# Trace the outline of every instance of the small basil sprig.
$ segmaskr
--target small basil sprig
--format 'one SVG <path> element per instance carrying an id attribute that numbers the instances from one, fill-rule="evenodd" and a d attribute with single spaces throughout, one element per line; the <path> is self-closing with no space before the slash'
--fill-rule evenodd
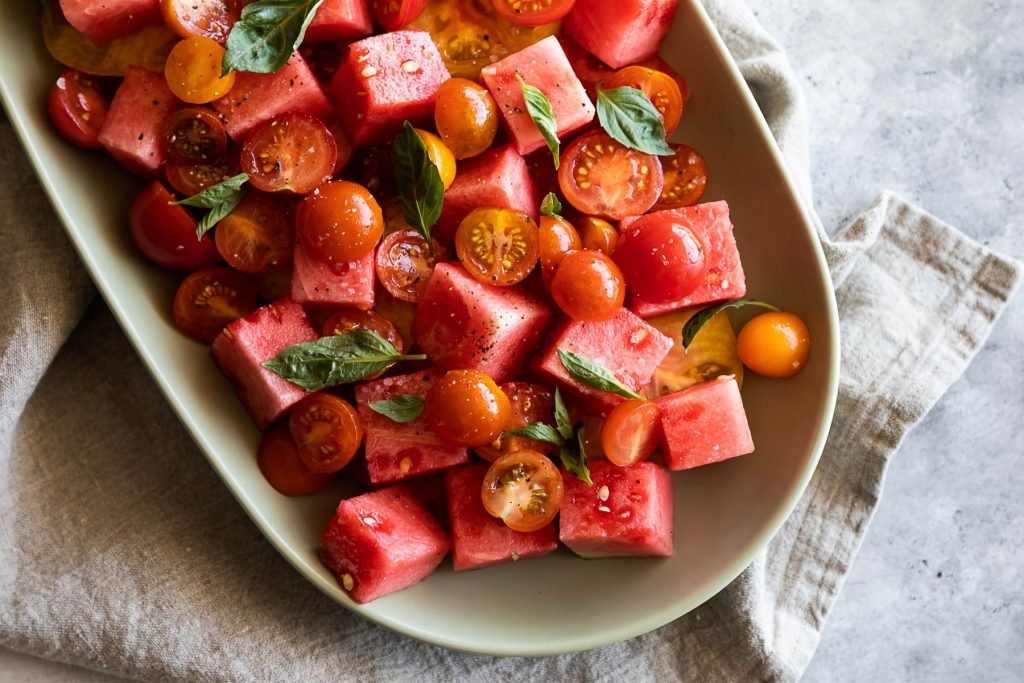
<path id="1" fill-rule="evenodd" d="M 521 85 L 527 112 L 539 129 L 552 155 L 555 169 L 559 169 L 560 143 L 557 132 L 557 125 L 550 101 L 544 93 L 537 88 L 526 83 L 520 74 L 515 74 Z"/>
<path id="2" fill-rule="evenodd" d="M 402 355 L 386 340 L 372 330 L 356 329 L 343 334 L 325 337 L 315 341 L 296 344 L 288 347 L 261 365 L 288 381 L 310 391 L 315 391 L 328 387 L 354 382 L 386 369 L 398 361 L 427 359 L 424 354 Z"/>
<path id="3" fill-rule="evenodd" d="M 209 187 L 194 195 L 172 203 L 178 205 L 210 209 L 198 223 L 196 231 L 199 240 L 221 220 L 233 211 L 245 195 L 244 185 L 250 180 L 248 174 L 242 173 Z"/>
<path id="4" fill-rule="evenodd" d="M 556 386 L 554 397 L 554 416 L 557 429 L 564 439 L 571 440 L 573 436 L 573 425 L 559 390 Z"/>
<path id="5" fill-rule="evenodd" d="M 408 423 L 417 420 L 423 414 L 425 402 L 423 395 L 413 394 L 400 394 L 389 399 L 371 402 L 367 404 L 369 408 L 397 423 Z"/>
<path id="6" fill-rule="evenodd" d="M 614 139 L 622 145 L 653 155 L 674 155 L 674 150 L 666 143 L 666 133 L 662 116 L 645 93 L 639 89 L 626 86 L 606 90 L 597 89 L 597 114 L 601 127 Z"/>
<path id="7" fill-rule="evenodd" d="M 408 121 L 404 121 L 402 130 L 396 137 L 392 145 L 392 159 L 393 169 L 399 193 L 399 202 L 406 222 L 423 236 L 428 245 L 431 255 L 433 255 L 433 243 L 430 235 L 431 229 L 440 216 L 443 204 L 444 187 L 439 170 L 434 162 L 430 160 L 425 144 Z"/>
<path id="8" fill-rule="evenodd" d="M 681 338 L 683 349 L 687 349 L 704 325 L 720 312 L 729 309 L 736 309 L 750 305 L 762 307 L 778 312 L 778 308 L 768 303 L 752 299 L 742 298 L 725 302 L 700 310 L 689 319 L 683 328 Z"/>
<path id="9" fill-rule="evenodd" d="M 231 71 L 241 71 L 259 73 L 273 73 L 282 68 L 293 53 L 301 44 L 307 29 L 323 0 L 260 0 L 249 4 L 242 10 L 240 18 L 233 26 L 226 42 L 221 75 L 226 75 Z"/>
<path id="10" fill-rule="evenodd" d="M 551 217 L 559 217 L 562 210 L 562 205 L 557 196 L 553 192 L 549 192 L 543 199 L 540 206 L 540 210 L 541 214 Z"/>
<path id="11" fill-rule="evenodd" d="M 600 390 L 613 393 L 631 399 L 642 399 L 643 397 L 628 388 L 616 377 L 610 372 L 593 361 L 575 353 L 558 348 L 558 355 L 562 364 L 572 377 L 583 383 Z"/>
<path id="12" fill-rule="evenodd" d="M 560 458 L 564 467 L 588 485 L 593 485 L 583 444 L 583 427 L 576 434 L 558 389 L 556 387 L 554 401 L 554 416 L 557 427 L 553 427 L 545 423 L 535 422 L 520 428 L 504 432 L 503 436 L 517 436 L 551 444 L 559 448 Z"/>

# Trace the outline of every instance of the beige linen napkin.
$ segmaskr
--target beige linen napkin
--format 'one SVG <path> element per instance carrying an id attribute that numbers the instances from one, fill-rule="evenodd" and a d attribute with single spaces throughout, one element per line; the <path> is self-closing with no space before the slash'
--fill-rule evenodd
<path id="1" fill-rule="evenodd" d="M 1020 279 L 1020 267 L 888 193 L 831 243 L 822 231 L 837 287 L 843 336 L 843 373 L 836 419 L 818 470 L 791 518 L 770 545 L 734 583 L 699 609 L 650 634 L 590 652 L 543 659 L 498 659 L 449 652 L 396 635 L 348 613 L 307 584 L 255 530 L 180 426 L 93 289 L 32 178 L 7 122 L 0 124 L 0 394 L 0 643 L 16 650 L 131 677 L 166 680 L 608 680 L 795 680 L 804 671 L 879 497 L 885 465 L 905 434 L 956 379 L 982 344 Z M 709 0 L 708 7 L 748 79 L 806 197 L 810 199 L 805 116 L 796 82 L 781 51 L 739 0 Z"/>

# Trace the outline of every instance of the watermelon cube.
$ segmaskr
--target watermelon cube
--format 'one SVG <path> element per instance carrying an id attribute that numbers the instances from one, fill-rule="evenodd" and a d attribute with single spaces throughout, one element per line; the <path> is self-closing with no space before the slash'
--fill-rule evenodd
<path id="1" fill-rule="evenodd" d="M 450 75 L 429 32 L 408 30 L 376 35 L 351 44 L 346 58 L 329 86 L 343 122 L 354 143 L 358 145 L 389 141 L 399 130 L 404 120 L 416 121 L 432 114 L 439 86 L 449 79 Z"/>
<path id="2" fill-rule="evenodd" d="M 476 569 L 502 563 L 546 555 L 558 549 L 554 523 L 530 533 L 512 530 L 500 520 L 490 515 L 483 506 L 481 499 L 481 487 L 489 465 L 482 463 L 446 471 L 446 487 L 452 538 L 453 564 L 456 571 Z"/>
<path id="3" fill-rule="evenodd" d="M 232 384 L 241 401 L 261 430 L 265 429 L 307 394 L 305 390 L 262 367 L 262 363 L 274 357 L 281 351 L 294 344 L 316 340 L 320 337 L 310 324 L 301 306 L 294 301 L 286 298 L 260 308 L 250 315 L 230 323 L 213 342 L 212 349 L 214 360 Z"/>
<path id="4" fill-rule="evenodd" d="M 263 74 L 244 72 L 237 73 L 235 84 L 227 95 L 211 103 L 222 118 L 227 131 L 234 140 L 241 141 L 260 124 L 286 113 L 303 113 L 324 120 L 333 116 L 333 107 L 304 58 L 297 52 L 290 56 L 285 65 L 275 73 Z"/>
<path id="5" fill-rule="evenodd" d="M 61 11 L 71 26 L 89 38 L 96 41 L 108 41 L 132 33 L 145 24 L 152 23 L 160 20 L 160 0 L 60 0 Z"/>
<path id="6" fill-rule="evenodd" d="M 538 370 L 563 383 L 575 397 L 591 408 L 605 412 L 624 400 L 620 396 L 591 387 L 574 379 L 564 367 L 558 354 L 559 349 L 572 352 L 591 360 L 610 372 L 632 391 L 638 392 L 650 381 L 653 374 L 673 345 L 672 339 L 627 310 L 622 308 L 616 316 L 606 321 L 598 322 L 571 321 L 554 335 L 549 347 L 538 363 Z"/>
<path id="7" fill-rule="evenodd" d="M 468 274 L 462 266 L 451 262 L 437 265 L 418 306 L 413 328 L 418 345 L 436 365 L 448 369 L 475 368 L 489 375 L 498 383 L 510 379 L 523 368 L 541 339 L 551 316 L 551 309 L 517 287 L 495 287 L 481 283 Z"/>
<path id="8" fill-rule="evenodd" d="M 592 487 L 570 474 L 564 474 L 565 490 L 559 518 L 560 540 L 576 554 L 586 558 L 622 556 L 668 557 L 673 554 L 673 488 L 671 475 L 656 463 L 642 462 L 623 469 L 607 461 L 590 461 Z"/>
<path id="9" fill-rule="evenodd" d="M 460 223 L 472 210 L 482 207 L 491 207 L 515 209 L 528 214 L 536 220 L 539 214 L 539 199 L 526 161 L 512 144 L 490 149 L 476 157 L 460 163 L 455 180 L 445 193 L 441 214 L 435 227 L 439 236 L 448 241 L 452 240 Z M 548 166 L 552 166 L 550 155 L 546 158 Z"/>
<path id="10" fill-rule="evenodd" d="M 161 130 L 165 117 L 183 105 L 170 90 L 163 75 L 151 72 L 139 67 L 129 66 L 110 106 L 109 111 L 99 134 L 99 142 L 117 161 L 130 171 L 148 177 L 156 176 L 164 160 L 164 153 L 160 142 Z"/>
<path id="11" fill-rule="evenodd" d="M 607 64 L 617 69 L 650 58 L 656 54 L 674 16 L 678 0 L 578 0 L 564 20 L 562 28 L 564 33 Z"/>
<path id="12" fill-rule="evenodd" d="M 546 144 L 541 132 L 527 110 L 521 85 L 517 77 L 521 77 L 526 83 L 539 89 L 549 99 L 560 139 L 590 123 L 595 115 L 595 109 L 584 87 L 578 79 L 557 38 L 550 36 L 483 69 L 480 76 L 499 106 L 506 126 L 515 142 L 518 151 L 524 155 L 541 148 Z"/>
<path id="13" fill-rule="evenodd" d="M 336 576 L 346 592 L 358 603 L 366 603 L 418 583 L 435 570 L 449 550 L 449 541 L 445 532 L 409 491 L 404 486 L 394 486 L 340 501 L 335 515 L 321 534 L 321 560 Z"/>
<path id="14" fill-rule="evenodd" d="M 348 41 L 369 35 L 374 31 L 368 0 L 325 0 L 318 9 L 304 36 L 304 43 L 312 43 L 330 41 Z"/>
<path id="15" fill-rule="evenodd" d="M 754 446 L 738 385 L 734 376 L 723 376 L 656 399 L 662 411 L 663 455 L 666 466 L 673 470 L 684 470 L 752 453 Z"/>
<path id="16" fill-rule="evenodd" d="M 667 210 L 653 213 L 647 216 L 665 216 L 688 225 L 705 246 L 706 269 L 703 281 L 693 290 L 679 300 L 655 304 L 647 302 L 634 295 L 629 304 L 630 308 L 644 319 L 688 307 L 743 297 L 746 292 L 745 277 L 729 216 L 729 207 L 725 201 L 716 201 L 678 209 Z M 642 217 L 628 217 L 620 222 L 619 229 L 623 233 Z"/>
<path id="17" fill-rule="evenodd" d="M 312 308 L 336 308 L 349 306 L 367 310 L 373 307 L 375 300 L 375 276 L 374 255 L 372 251 L 360 259 L 345 263 L 331 263 L 312 255 L 302 243 L 297 242 L 294 252 L 294 265 L 291 295 L 299 304 Z"/>
<path id="18" fill-rule="evenodd" d="M 404 375 L 388 377 L 361 384 L 355 390 L 357 408 L 365 423 L 365 452 L 370 482 L 377 484 L 386 484 L 464 464 L 469 461 L 468 449 L 449 445 L 434 434 L 422 418 L 406 423 L 398 423 L 374 411 L 368 403 L 388 399 L 404 394 L 423 395 L 442 373 L 436 369 Z"/>

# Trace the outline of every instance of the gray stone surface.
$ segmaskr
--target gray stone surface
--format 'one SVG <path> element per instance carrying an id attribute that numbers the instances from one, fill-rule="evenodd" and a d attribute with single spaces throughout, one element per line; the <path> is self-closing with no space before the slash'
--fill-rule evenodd
<path id="1" fill-rule="evenodd" d="M 881 188 L 893 188 L 991 247 L 1024 259 L 1024 49 L 1024 5 L 1018 0 L 902 0 L 824 0 L 816 3 L 787 0 L 748 0 L 762 21 L 784 44 L 805 87 L 810 113 L 816 206 L 826 225 L 836 228 L 868 205 Z M 1024 449 L 1019 432 L 1024 423 L 1024 297 L 1017 298 L 972 366 L 923 423 L 910 434 L 892 464 L 881 505 L 823 635 L 821 646 L 804 679 L 810 682 L 877 680 L 928 681 L 1019 681 L 1024 675 Z M 62 665 L 40 662 L 0 649 L 0 681 L 108 681 L 105 677 Z"/>

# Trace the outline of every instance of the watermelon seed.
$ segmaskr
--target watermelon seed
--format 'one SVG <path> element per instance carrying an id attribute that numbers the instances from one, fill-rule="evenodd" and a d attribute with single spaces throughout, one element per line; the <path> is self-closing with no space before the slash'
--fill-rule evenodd
<path id="1" fill-rule="evenodd" d="M 607 501 L 609 497 L 610 493 L 609 489 L 607 485 L 602 485 L 598 491 L 598 496 L 601 501 Z"/>
<path id="2" fill-rule="evenodd" d="M 377 74 L 377 69 L 371 65 L 368 65 L 362 69 L 361 74 L 365 78 L 371 77 Z"/>
<path id="3" fill-rule="evenodd" d="M 342 578 L 342 583 L 344 590 L 349 591 L 353 590 L 354 584 L 354 580 L 351 574 L 345 573 Z"/>
<path id="4" fill-rule="evenodd" d="M 607 506 L 602 505 L 598 507 L 598 510 L 602 512 L 609 513 L 611 512 L 610 508 Z"/>

